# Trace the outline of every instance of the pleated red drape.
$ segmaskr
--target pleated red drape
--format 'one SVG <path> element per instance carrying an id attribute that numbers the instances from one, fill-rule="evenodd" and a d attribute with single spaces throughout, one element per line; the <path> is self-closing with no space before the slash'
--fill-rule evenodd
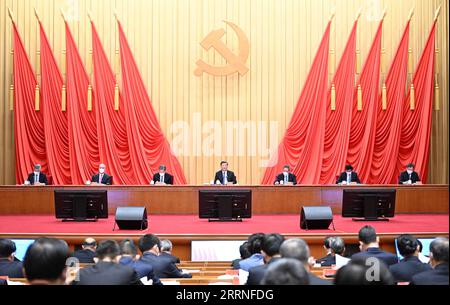
<path id="1" fill-rule="evenodd" d="M 331 20 L 327 26 L 311 68 L 291 119 L 290 123 L 278 148 L 276 160 L 272 159 L 274 166 L 267 168 L 262 180 L 262 184 L 272 184 L 276 174 L 281 171 L 283 165 L 289 165 L 296 176 L 299 182 L 309 184 L 317 184 L 320 177 L 323 151 L 324 123 L 326 112 L 327 84 L 328 70 L 329 39 Z"/>
<path id="2" fill-rule="evenodd" d="M 385 83 L 386 85 L 386 110 L 382 110 L 382 97 L 380 94 L 377 106 L 377 117 L 375 141 L 373 151 L 370 177 L 367 183 L 378 184 L 384 184 L 397 183 L 398 179 L 396 178 L 399 174 L 396 167 L 396 162 L 392 161 L 397 159 L 399 149 L 401 133 L 403 104 L 407 80 L 408 50 L 410 22 L 408 21 L 404 31 L 398 48 L 386 77 Z"/>
<path id="3" fill-rule="evenodd" d="M 61 111 L 61 92 L 63 83 L 63 79 L 57 64 L 46 34 L 41 22 L 39 22 L 40 30 L 41 85 L 42 105 L 44 117 L 45 142 L 49 166 L 49 174 L 51 174 L 54 184 L 58 185 L 71 184 L 72 182 L 69 161 L 68 126 L 67 112 Z"/>
<path id="4" fill-rule="evenodd" d="M 335 86 L 335 110 L 333 111 L 330 104 L 331 96 L 331 87 L 328 91 L 328 104 L 326 112 L 325 129 L 323 152 L 323 159 L 320 180 L 320 184 L 325 184 L 334 183 L 336 179 L 336 174 L 340 172 L 344 166 L 347 158 L 348 143 L 350 131 L 353 99 L 356 61 L 356 41 L 357 25 L 358 21 L 355 21 L 339 64 L 332 82 Z"/>
<path id="5" fill-rule="evenodd" d="M 130 159 L 138 182 L 144 184 L 149 182 L 153 175 L 157 171 L 160 164 L 166 165 L 168 172 L 174 175 L 174 184 L 186 184 L 186 180 L 180 164 L 178 160 L 172 151 L 169 143 L 163 133 L 153 108 L 149 97 L 128 43 L 124 32 L 120 22 L 118 22 L 119 34 L 123 94 L 123 102 L 125 110 L 126 122 L 130 152 Z"/>
<path id="6" fill-rule="evenodd" d="M 413 79 L 415 91 L 415 111 L 410 110 L 410 90 L 403 104 L 403 117 L 399 152 L 398 156 L 396 173 L 392 179 L 398 178 L 398 174 L 405 168 L 407 163 L 411 162 L 415 163 L 416 171 L 421 174 L 422 181 L 426 183 L 428 172 L 428 167 L 430 143 L 432 111 L 434 87 L 434 72 L 435 50 L 436 21 L 435 21 L 430 32 L 426 45 L 418 63 Z"/>
<path id="7" fill-rule="evenodd" d="M 70 170 L 73 184 L 83 184 L 86 180 L 90 180 L 92 175 L 98 167 L 100 160 L 98 146 L 96 118 L 95 115 L 95 104 L 94 93 L 92 100 L 93 109 L 89 112 L 87 108 L 88 102 L 88 88 L 90 81 L 79 54 L 69 27 L 68 22 L 65 23 L 66 29 L 67 67 L 67 91 L 68 131 L 70 158 Z"/>
<path id="8" fill-rule="evenodd" d="M 95 26 L 91 21 L 93 51 L 94 75 L 94 88 L 96 105 L 95 109 L 97 126 L 98 142 L 99 152 L 102 157 L 102 161 L 107 167 L 108 171 L 114 178 L 115 183 L 120 184 L 138 184 L 135 177 L 129 152 L 128 139 L 126 126 L 125 113 L 123 105 L 119 106 L 118 112 L 114 108 L 114 101 L 116 80 L 112 69 L 103 48 Z"/>
<path id="9" fill-rule="evenodd" d="M 44 117 L 42 111 L 35 111 L 35 92 L 37 81 L 21 38 L 15 23 L 13 21 L 13 39 L 14 57 L 13 61 L 14 77 L 14 132 L 16 155 L 16 183 L 21 184 L 27 179 L 29 173 L 33 171 L 33 164 L 40 163 L 43 171 L 48 171 L 44 128 Z"/>
<path id="10" fill-rule="evenodd" d="M 362 93 L 362 111 L 357 111 L 357 90 L 355 88 L 349 142 L 349 146 L 347 156 L 347 163 L 351 164 L 358 173 L 360 178 L 363 183 L 367 182 L 370 175 L 376 127 L 376 107 L 378 102 L 379 92 L 381 45 L 382 31 L 383 21 L 381 21 L 378 28 L 367 58 L 356 85 L 361 85 Z"/>

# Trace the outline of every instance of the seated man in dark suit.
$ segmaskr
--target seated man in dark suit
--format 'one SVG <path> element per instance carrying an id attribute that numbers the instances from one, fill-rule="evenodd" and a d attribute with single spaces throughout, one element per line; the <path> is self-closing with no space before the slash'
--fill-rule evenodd
<path id="1" fill-rule="evenodd" d="M 159 238 L 152 234 L 146 234 L 140 238 L 139 243 L 139 248 L 143 255 L 140 259 L 140 262 L 150 264 L 153 268 L 155 275 L 159 278 L 190 278 L 193 276 L 190 274 L 182 273 L 177 267 L 171 260 L 164 257 L 159 256 L 160 242 Z"/>
<path id="2" fill-rule="evenodd" d="M 417 240 L 414 236 L 407 234 L 402 234 L 397 239 L 397 246 L 400 253 L 404 258 L 398 263 L 390 266 L 389 268 L 394 277 L 396 282 L 411 282 L 413 276 L 418 273 L 426 271 L 431 270 L 431 265 L 423 263 L 419 260 L 419 245 Z"/>
<path id="3" fill-rule="evenodd" d="M 40 164 L 36 164 L 35 166 L 34 164 L 34 172 L 29 174 L 29 175 L 26 181 L 25 180 L 25 184 L 28 184 L 37 186 L 48 185 L 48 181 L 46 175 L 42 172 L 41 171 L 41 166 Z"/>
<path id="4" fill-rule="evenodd" d="M 96 240 L 92 238 L 86 238 L 83 243 L 82 246 L 82 250 L 75 251 L 72 256 L 78 259 L 80 263 L 93 264 L 94 264 L 94 260 L 97 244 Z"/>
<path id="5" fill-rule="evenodd" d="M 315 261 L 310 255 L 310 251 L 308 246 L 306 242 L 302 239 L 298 238 L 292 238 L 284 241 L 280 248 L 280 253 L 282 258 L 292 258 L 297 260 L 301 262 L 308 273 L 309 285 L 330 285 L 333 283 L 330 281 L 321 279 L 315 275 L 311 272 L 311 268 Z"/>
<path id="6" fill-rule="evenodd" d="M 282 235 L 274 233 L 275 234 L 267 234 L 265 235 L 261 245 L 261 252 L 264 258 L 264 265 L 257 266 L 249 269 L 249 274 L 247 280 L 247 285 L 260 285 L 263 278 L 267 271 L 269 266 L 281 258 L 279 252 L 281 244 L 284 242 L 284 238 Z"/>
<path id="7" fill-rule="evenodd" d="M 170 174 L 166 172 L 166 166 L 164 165 L 160 165 L 159 168 L 159 172 L 155 174 L 152 181 L 153 183 L 151 184 L 162 185 L 173 185 L 173 176 Z"/>
<path id="8" fill-rule="evenodd" d="M 353 171 L 353 167 L 350 165 L 346 165 L 345 168 L 345 172 L 342 172 L 339 176 L 337 182 L 336 180 L 336 184 L 361 184 L 361 182 L 356 172 Z"/>
<path id="9" fill-rule="evenodd" d="M 160 256 L 166 258 L 171 261 L 175 264 L 179 264 L 180 263 L 180 259 L 172 254 L 173 246 L 171 241 L 166 239 L 165 240 L 161 240 L 160 245 Z"/>
<path id="10" fill-rule="evenodd" d="M 416 274 L 412 278 L 412 285 L 449 285 L 449 242 L 448 238 L 436 238 L 430 245 L 430 263 L 433 269 L 431 270 Z"/>
<path id="11" fill-rule="evenodd" d="M 112 240 L 105 240 L 100 242 L 96 250 L 96 259 L 95 257 L 96 264 L 90 267 L 84 268 L 79 271 L 79 280 L 72 281 L 74 285 L 142 285 L 142 284 L 135 270 L 130 267 L 119 264 L 120 258 L 120 249 L 118 243 Z"/>
<path id="12" fill-rule="evenodd" d="M 330 245 L 331 240 L 335 237 L 332 236 L 327 236 L 326 238 L 325 236 L 323 247 L 326 253 L 326 256 L 316 260 L 316 264 L 320 264 L 333 260 L 333 257 Z"/>
<path id="13" fill-rule="evenodd" d="M 139 256 L 137 252 L 137 249 L 132 239 L 124 239 L 119 243 L 121 254 L 120 264 L 131 267 L 135 270 L 137 274 L 140 279 L 145 277 L 149 280 L 151 280 L 153 285 L 162 285 L 161 281 L 154 274 L 153 267 L 149 264 L 144 263 L 139 260 Z"/>
<path id="14" fill-rule="evenodd" d="M 379 248 L 379 239 L 374 228 L 370 226 L 366 225 L 360 229 L 358 236 L 360 245 L 361 252 L 353 254 L 352 258 L 360 258 L 375 257 L 384 262 L 388 266 L 398 263 L 398 258 L 396 255 L 384 251 Z"/>
<path id="15" fill-rule="evenodd" d="M 93 185 L 112 185 L 113 181 L 113 177 L 109 175 L 106 173 L 105 172 L 106 167 L 105 164 L 100 164 L 98 173 L 92 176 L 91 183 Z"/>
<path id="16" fill-rule="evenodd" d="M 409 163 L 406 167 L 406 171 L 403 171 L 400 175 L 399 180 L 399 184 L 405 184 L 409 185 L 414 184 L 420 184 L 421 182 L 420 178 L 417 172 L 414 171 L 414 165 L 413 163 Z"/>
<path id="17" fill-rule="evenodd" d="M 339 269 L 336 274 L 334 281 L 334 284 L 338 286 L 347 285 L 359 286 L 366 285 L 394 285 L 395 283 L 394 279 L 391 273 L 387 267 L 384 263 L 377 260 L 379 263 L 377 267 L 376 267 L 379 271 L 376 273 L 380 276 L 367 276 L 374 274 L 373 270 L 375 263 L 373 258 L 365 257 L 360 257 L 356 258 L 352 258 L 349 263 Z"/>
<path id="18" fill-rule="evenodd" d="M 295 259 L 289 258 L 281 258 L 275 262 L 270 265 L 261 282 L 262 285 L 309 285 L 309 275 L 302 263 Z"/>
<path id="19" fill-rule="evenodd" d="M 292 172 L 291 174 L 289 165 L 285 165 L 283 168 L 283 172 L 276 176 L 276 178 L 274 182 L 275 185 L 281 185 L 279 184 L 286 185 L 296 185 L 297 183 L 296 177 Z"/>
<path id="20" fill-rule="evenodd" d="M 28 248 L 26 252 L 23 264 L 24 268 L 24 273 L 30 285 L 64 285 L 66 281 L 67 266 L 66 263 L 69 256 L 69 247 L 65 241 L 52 238 L 39 238 L 32 244 Z"/>
<path id="21" fill-rule="evenodd" d="M 334 237 L 328 237 L 326 240 L 328 239 L 329 249 L 329 253 L 324 257 L 320 259 L 316 260 L 316 263 L 320 264 L 322 267 L 336 265 L 336 255 L 341 255 L 342 257 L 345 251 L 345 243 L 343 239 L 337 236 L 332 236 Z M 324 247 L 325 247 L 327 242 L 325 240 Z"/>
<path id="22" fill-rule="evenodd" d="M 7 276 L 10 278 L 24 278 L 22 267 L 23 269 L 22 262 L 15 260 L 16 246 L 14 242 L 8 239 L 0 239 L 0 276 Z"/>
<path id="23" fill-rule="evenodd" d="M 233 184 L 237 184 L 237 180 L 235 174 L 231 171 L 228 170 L 228 162 L 226 161 L 221 161 L 220 166 L 221 166 L 221 170 L 215 173 L 214 183 L 219 184 L 226 185 Z"/>

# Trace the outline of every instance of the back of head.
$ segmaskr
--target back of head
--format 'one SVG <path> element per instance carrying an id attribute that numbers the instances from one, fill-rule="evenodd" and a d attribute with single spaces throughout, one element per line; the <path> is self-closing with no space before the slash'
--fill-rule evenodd
<path id="1" fill-rule="evenodd" d="M 413 236 L 409 234 L 401 234 L 397 239 L 397 246 L 399 251 L 402 256 L 407 257 L 413 255 L 418 249 L 419 244 L 418 243 L 417 239 Z"/>
<path id="2" fill-rule="evenodd" d="M 100 242 L 96 250 L 96 257 L 101 260 L 108 259 L 114 260 L 115 259 L 119 256 L 120 256 L 120 248 L 118 243 L 114 240 L 105 240 Z"/>
<path id="3" fill-rule="evenodd" d="M 9 258 L 12 254 L 16 252 L 16 247 L 15 243 L 11 240 L 7 239 L 0 239 L 0 258 Z"/>
<path id="4" fill-rule="evenodd" d="M 377 242 L 377 236 L 376 232 L 374 228 L 368 225 L 366 225 L 360 229 L 358 236 L 360 242 L 361 242 L 364 244 L 368 244 Z"/>
<path id="5" fill-rule="evenodd" d="M 249 251 L 252 255 L 256 253 L 260 253 L 261 251 L 261 246 L 264 239 L 265 234 L 263 233 L 254 233 L 256 234 L 252 234 L 248 239 L 248 247 Z"/>
<path id="6" fill-rule="evenodd" d="M 165 240 L 161 240 L 160 245 L 161 252 L 162 251 L 170 251 L 168 252 L 172 251 L 173 246 L 171 241 L 166 239 Z"/>
<path id="7" fill-rule="evenodd" d="M 324 242 L 324 246 L 326 249 L 330 249 L 330 244 L 331 240 L 335 237 L 331 236 L 327 236 L 326 238 L 325 236 Z"/>
<path id="8" fill-rule="evenodd" d="M 239 247 L 240 255 L 241 259 L 245 259 L 251 256 L 251 254 L 248 248 L 248 242 L 246 241 Z"/>
<path id="9" fill-rule="evenodd" d="M 156 235 L 152 234 L 146 234 L 139 239 L 139 241 L 138 245 L 141 252 L 143 253 L 152 249 L 156 245 L 159 249 L 160 247 L 160 241 L 158 237 Z"/>
<path id="10" fill-rule="evenodd" d="M 279 254 L 281 244 L 283 243 L 284 239 L 284 238 L 281 234 L 273 233 L 271 234 L 266 234 L 262 242 L 261 246 L 262 252 L 263 250 L 265 254 L 269 256 L 273 256 Z"/>
<path id="11" fill-rule="evenodd" d="M 120 249 L 120 254 L 123 255 L 127 255 L 135 257 L 137 254 L 137 250 L 136 246 L 133 241 L 134 240 L 129 239 L 125 239 L 121 241 L 119 245 Z"/>
<path id="12" fill-rule="evenodd" d="M 437 238 L 431 242 L 430 247 L 430 254 L 431 254 L 434 261 L 440 263 L 449 263 L 449 242 L 448 238 Z"/>
<path id="13" fill-rule="evenodd" d="M 288 258 L 284 258 L 277 261 L 272 264 L 270 264 L 262 280 L 261 284 L 266 285 L 309 285 L 309 279 L 308 274 L 303 264 L 296 259 Z"/>
<path id="14" fill-rule="evenodd" d="M 83 245 L 82 243 L 83 248 L 91 248 L 95 249 L 97 247 L 97 243 L 95 239 L 93 238 L 86 238 L 83 243 Z"/>
<path id="15" fill-rule="evenodd" d="M 330 247 L 333 253 L 340 255 L 344 255 L 343 254 L 345 250 L 345 243 L 343 239 L 339 237 L 335 236 L 337 237 L 333 237 L 330 241 Z"/>
<path id="16" fill-rule="evenodd" d="M 336 285 L 394 285 L 395 282 L 393 277 L 387 266 L 381 261 L 373 257 L 367 258 L 359 258 L 353 259 L 346 265 L 340 268 L 336 273 L 335 282 Z"/>
<path id="17" fill-rule="evenodd" d="M 69 249 L 67 243 L 61 240 L 50 238 L 40 238 L 30 245 L 26 252 L 23 264 L 26 278 L 30 281 L 37 280 L 44 280 L 53 281 L 65 276 L 64 272 L 66 267 L 66 261 L 69 257 Z"/>
<path id="18" fill-rule="evenodd" d="M 307 264 L 310 256 L 310 252 L 309 248 L 307 244 L 303 239 L 297 238 L 293 238 L 291 239 L 285 240 L 282 244 L 280 248 L 280 253 L 283 258 L 292 258 L 297 260 L 304 264 Z"/>

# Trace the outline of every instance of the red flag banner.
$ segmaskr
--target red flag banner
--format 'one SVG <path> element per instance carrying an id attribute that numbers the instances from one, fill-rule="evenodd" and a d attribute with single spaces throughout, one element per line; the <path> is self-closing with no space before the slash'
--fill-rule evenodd
<path id="1" fill-rule="evenodd" d="M 323 159 L 320 180 L 321 184 L 335 183 L 337 173 L 341 171 L 344 166 L 346 161 L 351 122 L 355 72 L 356 66 L 356 37 L 358 21 L 355 21 L 339 64 L 331 84 L 335 86 L 336 105 L 336 109 L 332 110 L 329 102 L 326 113 L 323 153 Z M 327 101 L 331 101 L 331 88 L 329 89 Z"/>
<path id="2" fill-rule="evenodd" d="M 408 22 L 402 36 L 400 43 L 385 80 L 386 88 L 386 98 L 387 110 L 382 110 L 382 95 L 379 96 L 379 101 L 377 105 L 377 119 L 375 140 L 372 159 L 372 167 L 368 183 L 379 184 L 394 184 L 398 182 L 398 174 L 395 161 L 398 155 L 400 142 L 402 121 L 403 103 L 405 96 L 405 91 L 407 80 L 408 54 L 409 36 L 410 22 Z"/>
<path id="3" fill-rule="evenodd" d="M 97 128 L 95 114 L 95 100 L 93 103 L 93 111 L 88 111 L 88 95 L 89 77 L 85 69 L 69 27 L 66 21 L 66 38 L 67 58 L 66 62 L 67 66 L 67 104 L 69 132 L 70 167 L 73 184 L 83 184 L 85 181 L 90 180 L 92 175 L 98 167 L 100 160 L 97 138 Z"/>
<path id="4" fill-rule="evenodd" d="M 298 181 L 305 184 L 317 184 L 319 181 L 321 169 L 323 147 L 324 123 L 326 113 L 327 83 L 328 73 L 329 41 L 331 20 L 327 26 L 305 83 L 290 122 L 275 157 L 271 161 L 273 166 L 267 167 L 261 184 L 272 184 L 277 173 L 281 172 L 284 165 L 289 165 L 296 176 Z"/>
<path id="5" fill-rule="evenodd" d="M 54 184 L 59 185 L 70 184 L 72 183 L 69 158 L 70 160 L 68 137 L 68 122 L 67 113 L 61 111 L 61 94 L 63 83 L 63 79 L 57 64 L 44 29 L 39 20 L 40 32 L 40 41 L 41 79 L 41 91 L 44 117 L 45 142 L 49 166 L 49 173 L 51 176 Z"/>
<path id="6" fill-rule="evenodd" d="M 33 171 L 33 164 L 41 164 L 43 172 L 47 172 L 47 156 L 46 152 L 43 111 L 35 111 L 35 92 L 37 81 L 21 38 L 15 23 L 13 21 L 13 38 L 14 58 L 13 62 L 14 76 L 14 132 L 16 155 L 16 183 L 21 184 L 28 178 L 28 174 Z"/>
<path id="7" fill-rule="evenodd" d="M 411 162 L 415 164 L 415 169 L 421 176 L 421 180 L 425 183 L 427 179 L 431 131 L 432 110 L 434 85 L 434 72 L 436 28 L 436 20 L 433 25 L 425 47 L 419 61 L 413 78 L 413 82 L 415 90 L 415 110 L 410 110 L 410 100 L 411 98 L 409 90 L 403 105 L 403 116 L 400 141 L 400 147 L 398 156 L 397 167 L 393 179 L 397 179 L 400 172 L 404 170 L 407 164 Z"/>
<path id="8" fill-rule="evenodd" d="M 120 184 L 137 184 L 130 157 L 124 107 L 119 107 L 118 112 L 114 108 L 114 101 L 116 80 L 114 74 L 102 45 L 95 26 L 91 21 L 93 53 L 94 79 L 94 90 L 96 105 L 95 109 L 97 126 L 98 142 L 100 155 L 109 172 L 114 178 L 115 183 Z"/>
<path id="9" fill-rule="evenodd" d="M 381 44 L 383 20 L 381 20 L 367 58 L 357 83 L 361 87 L 362 93 L 362 109 L 358 111 L 358 89 L 354 91 L 353 106 L 349 141 L 349 146 L 347 156 L 347 163 L 352 165 L 359 175 L 360 179 L 363 183 L 367 182 L 370 174 L 372 158 L 376 127 L 376 112 L 379 94 L 380 67 L 381 53 Z"/>
<path id="10" fill-rule="evenodd" d="M 147 184 L 157 170 L 160 164 L 166 165 L 167 169 L 174 177 L 174 184 L 186 184 L 186 180 L 180 164 L 178 160 L 172 151 L 169 143 L 164 135 L 152 106 L 150 99 L 132 53 L 120 22 L 118 20 L 121 65 L 123 88 L 123 94 L 122 98 L 125 111 L 130 151 L 130 159 L 134 168 L 137 181 L 141 184 Z"/>

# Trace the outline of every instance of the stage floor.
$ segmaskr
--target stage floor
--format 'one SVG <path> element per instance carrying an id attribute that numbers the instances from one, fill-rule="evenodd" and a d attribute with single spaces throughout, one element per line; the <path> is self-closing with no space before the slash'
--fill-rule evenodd
<path id="1" fill-rule="evenodd" d="M 194 215 L 149 215 L 149 228 L 143 232 L 137 231 L 113 230 L 114 222 L 114 214 L 107 219 L 103 219 L 96 222 L 77 223 L 73 222 L 61 222 L 50 215 L 24 216 L 13 215 L 9 216 L 0 215 L 0 234 L 35 234 L 50 235 L 54 234 L 99 235 L 140 235 L 144 233 L 152 233 L 160 235 L 226 235 L 249 234 L 257 232 L 269 233 L 276 232 L 288 235 L 308 234 L 355 234 L 362 226 L 369 224 L 376 228 L 377 232 L 390 234 L 411 233 L 419 234 L 442 233 L 449 233 L 449 215 L 425 214 L 402 214 L 394 217 L 388 222 L 355 222 L 348 218 L 343 218 L 339 215 L 334 215 L 334 221 L 335 231 L 331 229 L 327 230 L 302 230 L 299 226 L 299 215 L 257 215 L 240 223 L 231 223 L 209 222 Z"/>

